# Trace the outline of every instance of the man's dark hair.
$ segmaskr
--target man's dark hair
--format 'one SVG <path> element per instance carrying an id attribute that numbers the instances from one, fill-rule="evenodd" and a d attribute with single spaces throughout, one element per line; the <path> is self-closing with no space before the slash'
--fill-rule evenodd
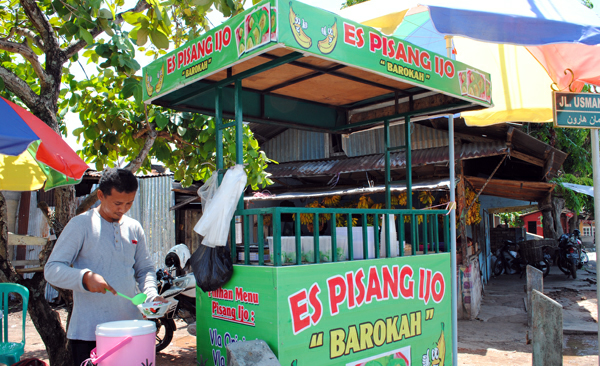
<path id="1" fill-rule="evenodd" d="M 138 183 L 137 180 L 131 171 L 119 168 L 108 168 L 110 169 L 105 169 L 99 183 L 99 189 L 106 195 L 111 195 L 113 187 L 116 191 L 120 193 L 129 193 L 137 191 L 138 187 Z"/>

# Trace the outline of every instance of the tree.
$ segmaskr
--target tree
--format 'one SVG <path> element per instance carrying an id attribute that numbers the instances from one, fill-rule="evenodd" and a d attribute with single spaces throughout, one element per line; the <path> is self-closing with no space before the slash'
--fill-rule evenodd
<path id="1" fill-rule="evenodd" d="M 207 147 L 214 138 L 214 123 L 209 118 L 188 114 L 178 114 L 151 107 L 146 111 L 140 103 L 141 77 L 135 74 L 141 67 L 135 59 L 136 50 L 151 56 L 160 56 L 172 45 L 177 46 L 209 29 L 206 12 L 213 5 L 226 16 L 234 15 L 243 10 L 242 0 L 169 0 L 161 3 L 157 0 L 139 1 L 130 9 L 123 10 L 124 0 L 0 0 L 0 89 L 4 97 L 24 106 L 57 132 L 68 133 L 63 119 L 68 110 L 78 113 L 84 127 L 77 132 L 87 145 L 82 153 L 87 161 L 95 161 L 98 169 L 114 165 L 121 156 L 129 162 L 127 168 L 133 171 L 149 168 L 149 156 L 165 162 L 185 184 L 206 176 L 211 169 L 212 152 Z M 65 333 L 58 316 L 44 300 L 45 282 L 41 273 L 36 273 L 31 280 L 23 279 L 6 259 L 0 256 L 0 281 L 21 283 L 30 289 L 29 313 L 37 330 L 45 344 L 52 366 L 73 365 Z M 269 182 L 263 171 L 268 160 L 246 127 L 244 136 L 250 183 L 255 187 Z M 59 230 L 76 213 L 74 187 L 56 189 L 56 215 L 49 218 L 51 225 Z M 78 82 L 70 71 L 83 59 L 97 66 L 97 74 Z M 0 247 L 5 249 L 7 244 L 6 201 L 0 193 Z M 54 243 L 49 242 L 42 252 L 40 262 L 44 265 Z M 126 19 L 134 28 L 128 33 L 123 27 Z M 226 158 L 232 161 L 233 149 L 226 147 Z M 231 140 L 231 132 L 225 132 L 226 142 Z"/>

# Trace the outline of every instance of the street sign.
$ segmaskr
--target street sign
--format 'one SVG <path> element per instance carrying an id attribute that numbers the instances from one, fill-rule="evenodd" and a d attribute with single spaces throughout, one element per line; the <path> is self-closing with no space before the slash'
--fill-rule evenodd
<path id="1" fill-rule="evenodd" d="M 579 128 L 600 128 L 600 95 L 587 93 L 577 93 L 553 92 L 553 101 L 554 123 L 554 127 Z"/>

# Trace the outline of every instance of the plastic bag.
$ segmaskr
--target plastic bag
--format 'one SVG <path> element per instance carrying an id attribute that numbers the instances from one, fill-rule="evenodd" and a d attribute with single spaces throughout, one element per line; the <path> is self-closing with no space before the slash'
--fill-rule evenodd
<path id="1" fill-rule="evenodd" d="M 198 191 L 202 201 L 203 211 L 202 216 L 194 228 L 196 232 L 204 237 L 202 244 L 209 247 L 225 246 L 226 244 L 231 222 L 238 202 L 247 182 L 247 177 L 242 165 L 238 164 L 231 168 L 227 171 L 220 186 L 217 187 L 217 175 L 215 172 L 210 178 Z"/>
<path id="2" fill-rule="evenodd" d="M 230 251 L 228 247 L 208 247 L 201 244 L 195 251 L 190 259 L 191 266 L 198 286 L 205 292 L 217 290 L 223 286 L 231 277 L 233 273 L 233 266 Z"/>

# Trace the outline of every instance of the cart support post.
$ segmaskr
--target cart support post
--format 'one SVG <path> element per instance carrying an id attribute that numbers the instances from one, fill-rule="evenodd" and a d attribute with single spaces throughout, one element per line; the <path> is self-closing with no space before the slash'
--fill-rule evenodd
<path id="1" fill-rule="evenodd" d="M 405 152 L 406 160 L 406 175 L 407 197 L 407 209 L 411 210 L 413 208 L 412 199 L 412 160 L 411 155 L 412 146 L 411 142 L 410 121 L 410 116 L 405 116 L 405 138 L 406 154 Z"/>
<path id="2" fill-rule="evenodd" d="M 238 79 L 235 83 L 235 117 L 236 133 L 235 137 L 236 145 L 236 164 L 243 164 L 243 123 L 242 100 L 242 79 Z M 238 210 L 243 210 L 243 192 L 238 203 Z"/>
<path id="3" fill-rule="evenodd" d="M 223 132 L 222 109 L 222 87 L 216 88 L 215 103 L 215 119 L 216 137 L 217 143 L 216 147 L 217 153 L 216 166 L 218 177 L 218 185 L 220 185 L 222 181 L 223 177 Z"/>
<path id="4" fill-rule="evenodd" d="M 458 339 L 457 332 L 457 301 L 458 301 L 456 249 L 456 226 L 455 193 L 456 189 L 455 184 L 455 170 L 454 131 L 454 123 L 453 116 L 449 114 L 448 119 L 449 160 L 450 192 L 450 202 L 451 206 L 450 215 L 450 230 L 451 264 L 451 298 L 452 340 L 453 348 L 452 352 L 453 361 L 452 365 L 457 365 L 458 361 L 457 354 L 458 350 L 457 343 Z"/>
<path id="5" fill-rule="evenodd" d="M 387 118 L 384 122 L 384 140 L 385 162 L 385 193 L 386 209 L 391 209 L 391 186 L 390 188 L 391 180 L 390 141 L 389 125 L 389 121 Z M 389 215 L 385 215 L 384 224 L 383 230 L 385 230 L 385 238 L 386 256 L 390 256 L 389 250 L 390 246 L 390 230 Z"/>

